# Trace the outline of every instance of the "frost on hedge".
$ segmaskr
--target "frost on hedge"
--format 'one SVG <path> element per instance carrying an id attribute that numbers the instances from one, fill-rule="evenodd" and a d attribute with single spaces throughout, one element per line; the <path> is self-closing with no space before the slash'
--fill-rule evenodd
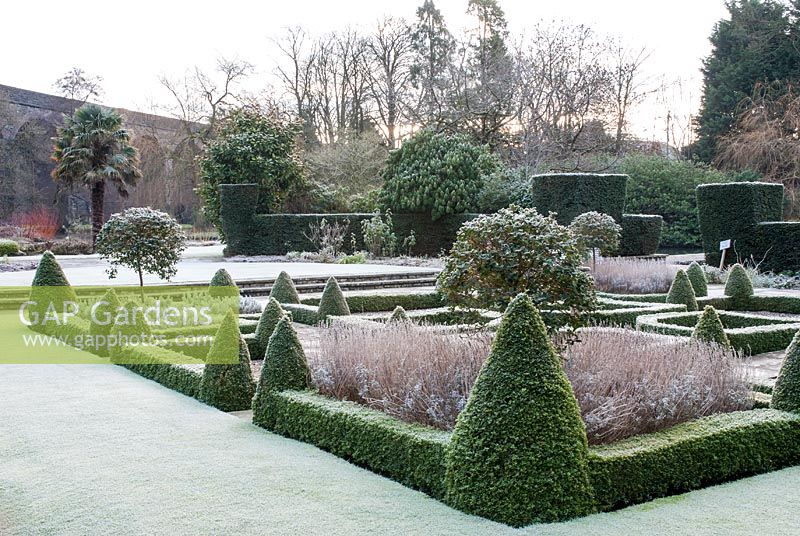
<path id="1" fill-rule="evenodd" d="M 667 303 L 680 304 L 686 305 L 687 311 L 697 311 L 698 307 L 693 287 L 685 270 L 678 270 L 669 290 L 667 297 Z"/>

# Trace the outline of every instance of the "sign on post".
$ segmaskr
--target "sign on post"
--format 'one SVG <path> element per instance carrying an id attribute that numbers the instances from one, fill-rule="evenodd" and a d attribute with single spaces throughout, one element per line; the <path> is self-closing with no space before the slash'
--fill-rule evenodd
<path id="1" fill-rule="evenodd" d="M 721 241 L 720 242 L 719 248 L 721 252 L 721 257 L 719 269 L 723 270 L 727 251 L 731 246 L 731 240 L 730 239 Z"/>

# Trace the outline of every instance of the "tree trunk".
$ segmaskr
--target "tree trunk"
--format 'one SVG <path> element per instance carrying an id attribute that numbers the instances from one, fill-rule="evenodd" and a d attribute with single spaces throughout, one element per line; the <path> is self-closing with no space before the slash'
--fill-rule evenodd
<path id="1" fill-rule="evenodd" d="M 91 190 L 92 229 L 92 245 L 94 249 L 98 235 L 104 223 L 104 203 L 105 181 L 98 181 L 93 184 Z"/>

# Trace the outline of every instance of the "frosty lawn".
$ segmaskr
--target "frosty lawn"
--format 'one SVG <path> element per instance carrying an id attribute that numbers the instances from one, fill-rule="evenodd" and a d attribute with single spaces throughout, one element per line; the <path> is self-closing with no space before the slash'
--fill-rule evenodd
<path id="1" fill-rule="evenodd" d="M 424 495 L 347 463 L 311 446 L 276 436 L 112 365 L 4 365 L 0 371 L 0 531 L 4 534 L 164 533 L 220 534 L 377 533 L 475 534 L 512 534 L 513 529 L 457 512 Z M 564 524 L 533 526 L 518 532 L 524 534 L 733 534 L 790 534 L 797 520 L 792 508 L 800 499 L 798 467 Z"/>

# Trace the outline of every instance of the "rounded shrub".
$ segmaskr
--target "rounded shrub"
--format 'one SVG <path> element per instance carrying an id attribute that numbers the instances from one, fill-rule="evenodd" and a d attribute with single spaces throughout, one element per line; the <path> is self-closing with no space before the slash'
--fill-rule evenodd
<path id="1" fill-rule="evenodd" d="M 391 153 L 384 174 L 385 181 L 381 193 L 381 203 L 397 213 L 427 213 L 434 221 L 446 215 L 468 212 L 476 209 L 486 178 L 504 168 L 501 161 L 486 148 L 475 144 L 464 134 L 437 133 L 427 129 L 419 132 L 404 142 L 401 148 Z"/>
<path id="2" fill-rule="evenodd" d="M 699 318 L 692 335 L 692 337 L 700 341 L 718 344 L 724 348 L 728 349 L 732 348 L 730 341 L 724 330 L 724 327 L 716 310 L 713 306 L 707 305 Z"/>
<path id="3" fill-rule="evenodd" d="M 389 319 L 387 323 L 398 323 L 411 322 L 404 308 L 400 306 L 396 306 Z"/>
<path id="4" fill-rule="evenodd" d="M 596 254 L 598 249 L 605 253 L 613 252 L 619 247 L 621 228 L 610 215 L 592 211 L 577 215 L 569 226 L 569 230 L 574 234 L 578 241 L 579 246 L 592 253 L 592 269 L 595 270 Z"/>
<path id="5" fill-rule="evenodd" d="M 697 262 L 693 261 L 689 266 L 686 272 L 689 279 L 694 290 L 696 297 L 704 297 L 708 295 L 707 282 L 706 276 L 704 270 Z"/>
<path id="6" fill-rule="evenodd" d="M 518 207 L 513 205 L 494 214 L 482 215 L 462 225 L 437 281 L 437 288 L 449 303 L 502 311 L 518 293 L 527 293 L 538 307 L 560 313 L 547 325 L 552 330 L 565 326 L 575 328 L 584 324 L 586 314 L 596 308 L 596 299 L 591 276 L 582 271 L 583 254 L 573 234 L 553 218 L 540 215 L 535 209 Z"/>
<path id="7" fill-rule="evenodd" d="M 20 251 L 19 249 L 19 245 L 16 241 L 8 239 L 0 239 L 0 256 L 11 256 L 18 255 Z"/>
<path id="8" fill-rule="evenodd" d="M 252 373 L 248 348 L 239 331 L 237 315 L 229 311 L 216 334 L 208 354 L 199 388 L 199 399 L 203 402 L 226 412 L 250 409 L 252 404 L 255 388 L 255 384 Z M 235 363 L 219 363 L 219 361 L 226 361 L 233 357 L 227 354 L 234 349 L 238 349 L 238 355 Z"/>
<path id="9" fill-rule="evenodd" d="M 800 332 L 797 333 L 787 349 L 772 395 L 771 407 L 779 410 L 795 412 L 800 412 Z"/>
<path id="10" fill-rule="evenodd" d="M 327 282 L 320 300 L 318 308 L 318 319 L 323 320 L 330 316 L 345 316 L 351 314 L 348 304 L 337 281 L 334 277 L 330 277 Z"/>
<path id="11" fill-rule="evenodd" d="M 273 417 L 269 410 L 269 398 L 271 393 L 286 390 L 303 390 L 309 387 L 310 373 L 304 351 L 290 318 L 285 315 L 278 323 L 269 340 L 253 404 L 253 423 L 270 429 Z"/>
<path id="12" fill-rule="evenodd" d="M 256 359 L 262 359 L 266 351 L 269 340 L 276 326 L 280 320 L 286 313 L 275 298 L 269 298 L 268 302 L 262 312 L 254 334 L 255 342 L 255 351 L 258 353 L 253 357 Z"/>
<path id="13" fill-rule="evenodd" d="M 686 305 L 687 311 L 698 311 L 698 306 L 693 287 L 685 270 L 678 270 L 669 290 L 666 301 L 667 303 L 680 304 Z"/>
<path id="14" fill-rule="evenodd" d="M 746 271 L 742 265 L 737 262 L 729 271 L 724 291 L 725 295 L 730 297 L 734 300 L 745 300 L 753 296 L 754 292 L 752 283 Z"/>
<path id="15" fill-rule="evenodd" d="M 239 292 L 235 282 L 227 270 L 220 268 L 213 276 L 209 284 L 209 293 L 212 297 L 216 297 L 238 295 Z"/>
<path id="16" fill-rule="evenodd" d="M 272 286 L 269 297 L 274 299 L 281 303 L 299 304 L 300 302 L 299 295 L 292 279 L 286 271 L 281 271 Z"/>
<path id="17" fill-rule="evenodd" d="M 529 297 L 522 295 L 513 300 L 505 313 L 490 354 L 476 380 L 465 408 L 458 417 L 447 456 L 445 485 L 447 502 L 460 510 L 517 527 L 536 522 L 552 522 L 590 514 L 594 509 L 593 491 L 588 477 L 587 462 L 588 450 L 586 432 L 574 394 L 540 316 Z"/>

